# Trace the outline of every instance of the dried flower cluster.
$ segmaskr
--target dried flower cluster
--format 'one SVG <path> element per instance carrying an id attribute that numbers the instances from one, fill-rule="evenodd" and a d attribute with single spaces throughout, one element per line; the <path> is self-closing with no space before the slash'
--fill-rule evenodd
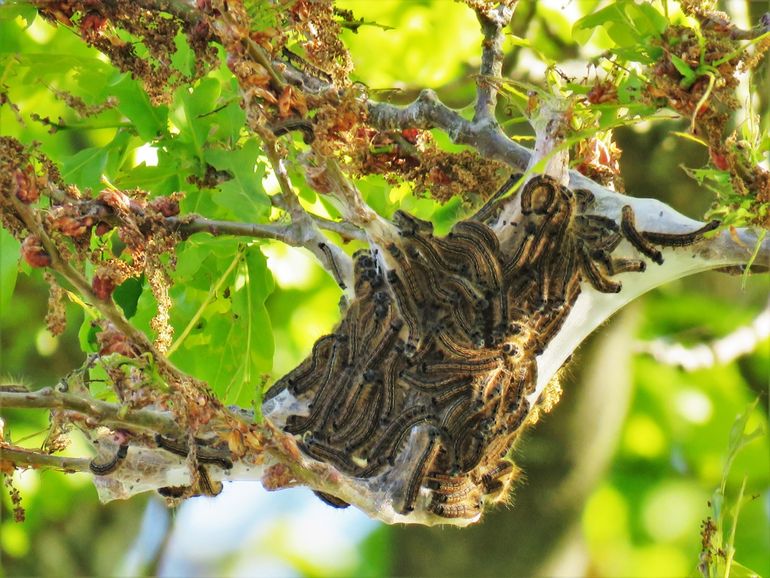
<path id="1" fill-rule="evenodd" d="M 698 21 L 698 29 L 675 25 L 668 28 L 662 38 L 663 56 L 651 71 L 647 92 L 650 102 L 671 108 L 690 120 L 693 133 L 707 144 L 711 161 L 715 168 L 729 172 L 732 188 L 740 196 L 751 200 L 752 225 L 770 228 L 770 219 L 766 207 L 770 206 L 770 172 L 749 157 L 750 144 L 739 140 L 736 132 L 726 135 L 731 113 L 741 106 L 736 94 L 739 83 L 739 75 L 757 67 L 770 47 L 770 37 L 759 40 L 752 48 L 743 47 L 740 41 L 751 35 L 736 28 L 724 13 L 708 9 L 707 3 L 696 1 L 682 2 L 682 9 Z"/>
<path id="2" fill-rule="evenodd" d="M 158 104 L 169 102 L 174 88 L 184 83 L 192 82 L 203 75 L 218 62 L 216 49 L 209 42 L 211 38 L 206 24 L 194 18 L 183 18 L 183 14 L 164 13 L 149 9 L 141 3 L 125 0 L 106 2 L 95 0 L 64 0 L 56 2 L 44 1 L 36 3 L 40 14 L 51 22 L 62 24 L 73 29 L 90 45 L 95 47 L 108 56 L 113 64 L 122 71 L 132 73 L 136 78 L 141 79 L 152 102 Z M 191 48 L 195 53 L 195 70 L 189 75 L 184 74 L 172 65 L 171 56 L 177 52 L 175 39 L 178 32 L 184 33 Z M 149 55 L 140 57 L 136 49 L 137 42 L 124 40 L 118 33 L 119 29 L 125 31 L 141 43 Z M 167 8 L 171 8 L 174 4 L 169 2 Z"/>

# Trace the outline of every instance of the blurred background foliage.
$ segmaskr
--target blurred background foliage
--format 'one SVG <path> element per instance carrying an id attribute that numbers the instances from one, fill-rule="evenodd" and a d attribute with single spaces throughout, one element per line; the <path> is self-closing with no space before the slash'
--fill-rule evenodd
<path id="1" fill-rule="evenodd" d="M 0 575 L 232 575 L 255 576 L 518 575 L 669 576 L 696 575 L 702 545 L 701 524 L 707 517 L 728 516 L 716 539 L 729 539 L 730 519 L 739 504 L 732 576 L 748 575 L 742 567 L 770 577 L 770 464 L 767 428 L 770 346 L 767 338 L 749 355 L 727 365 L 686 372 L 634 353 L 641 341 L 661 338 L 690 345 L 710 341 L 751 322 L 768 303 L 768 277 L 750 277 L 744 289 L 739 278 L 710 273 L 672 283 L 647 295 L 596 334 L 562 374 L 564 400 L 526 438 L 515 454 L 526 475 L 510 507 L 497 510 L 478 526 L 466 530 L 384 527 L 355 512 L 331 510 L 302 489 L 267 495 L 258 484 L 232 484 L 217 498 L 196 498 L 169 513 L 155 496 L 101 506 L 87 477 L 33 470 L 14 476 L 22 493 L 27 520 L 15 523 L 7 488 L 3 488 L 0 525 Z M 0 106 L 0 132 L 39 146 L 61 165 L 66 180 L 99 191 L 102 174 L 117 187 L 140 187 L 156 195 L 185 191 L 183 210 L 218 218 L 265 220 L 275 182 L 260 163 L 251 170 L 257 144 L 241 139 L 243 119 L 234 82 L 224 65 L 189 89 L 179 89 L 171 105 L 152 106 L 136 82 L 115 69 L 69 30 L 53 28 L 22 6 L 0 3 L 0 88 L 21 113 Z M 178 334 L 191 327 L 172 360 L 212 385 L 229 402 L 252 403 L 265 384 L 296 365 L 339 318 L 339 289 L 306 252 L 267 242 L 242 243 L 196 235 L 180 247 L 172 322 Z M 345 0 L 338 3 L 373 24 L 342 33 L 356 66 L 354 76 L 379 98 L 406 103 L 420 88 L 431 87 L 452 107 L 471 106 L 481 38 L 473 12 L 449 0 Z M 39 272 L 18 264 L 17 246 L 6 236 L 0 239 L 0 266 L 5 278 L 20 273 L 11 298 L 0 296 L 0 375 L 38 387 L 51 384 L 78 366 L 94 343 L 89 321 L 77 305 L 68 306 L 68 331 L 54 339 L 44 327 L 47 291 Z M 657 197 L 693 217 L 701 218 L 715 199 L 679 168 L 706 166 L 707 150 L 672 133 L 686 128 L 687 121 L 666 121 L 617 130 L 622 172 L 628 194 Z M 602 30 L 583 46 L 572 40 L 572 24 L 608 2 L 563 0 L 522 2 L 512 24 L 504 75 L 541 84 L 547 58 L 571 75 L 586 74 L 586 63 L 613 44 Z M 370 176 L 359 184 L 369 203 L 387 217 L 399 206 L 446 227 L 469 210 L 455 198 L 443 206 Z M 42 412 L 0 409 L 7 439 L 33 446 L 42 443 L 48 420 Z M 155 304 L 151 293 L 139 282 L 115 295 L 126 312 L 145 328 Z M 726 469 L 735 419 L 747 415 L 746 431 L 764 427 L 765 434 L 744 447 Z M 733 0 L 723 7 L 746 29 L 770 6 L 768 2 Z M 754 74 L 763 131 L 769 131 L 767 63 Z M 80 98 L 87 107 L 115 98 L 120 103 L 88 118 L 74 113 L 60 90 Z M 236 176 L 213 191 L 199 184 L 207 164 Z M 216 284 L 242 296 L 256 313 L 236 326 L 239 302 L 209 289 Z M 296 177 L 303 200 L 322 215 L 334 212 Z M 173 61 L 179 70 L 190 69 L 183 41 Z M 527 138 L 529 128 L 516 122 L 505 124 L 512 136 Z M 88 447 L 75 436 L 70 455 L 87 455 Z M 243 332 L 253 335 L 245 360 Z M 501 121 L 516 115 L 501 105 Z M 678 5 L 671 0 L 666 6 L 675 19 Z M 715 498 L 725 476 L 724 501 Z"/>

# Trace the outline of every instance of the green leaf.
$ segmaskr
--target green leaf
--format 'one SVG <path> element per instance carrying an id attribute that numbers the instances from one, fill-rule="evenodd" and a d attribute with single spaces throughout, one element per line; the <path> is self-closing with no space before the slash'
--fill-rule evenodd
<path id="1" fill-rule="evenodd" d="M 745 435 L 745 429 L 751 416 L 751 412 L 754 408 L 752 407 L 748 409 L 737 416 L 731 428 L 729 436 L 729 442 L 728 449 L 729 453 L 736 453 L 742 446 L 743 439 Z"/>
<path id="2" fill-rule="evenodd" d="M 129 278 L 114 290 L 113 295 L 114 301 L 122 308 L 126 318 L 131 318 L 136 314 L 138 301 L 143 289 L 143 278 Z"/>
<path id="3" fill-rule="evenodd" d="M 108 64 L 94 56 L 86 56 L 75 54 L 60 54 L 26 52 L 16 55 L 17 62 L 27 70 L 21 82 L 26 86 L 31 86 L 40 81 L 45 83 L 58 82 L 67 73 L 72 71 L 79 75 L 86 73 L 91 79 L 95 75 L 111 75 L 115 70 Z"/>
<path id="4" fill-rule="evenodd" d="M 240 105 L 240 97 L 234 96 L 229 103 L 215 113 L 210 116 L 214 124 L 211 134 L 218 140 L 230 143 L 236 143 L 245 124 L 245 112 Z"/>
<path id="5" fill-rule="evenodd" d="M 101 176 L 105 174 L 110 176 L 116 172 L 118 168 L 123 162 L 131 136 L 128 131 L 120 130 L 115 137 L 106 147 L 92 147 L 84 149 L 73 156 L 65 159 L 62 165 L 62 176 L 65 181 L 72 182 L 82 188 L 100 189 L 102 185 Z"/>
<path id="6" fill-rule="evenodd" d="M 759 578 L 760 574 L 756 571 L 749 568 L 739 563 L 732 559 L 729 575 L 733 578 Z"/>
<path id="7" fill-rule="evenodd" d="M 434 224 L 438 233 L 448 232 L 452 225 L 461 217 L 462 208 L 462 202 L 459 196 L 453 196 L 450 200 L 435 210 L 431 216 L 431 220 Z"/>
<path id="8" fill-rule="evenodd" d="M 672 54 L 670 57 L 672 63 L 676 69 L 683 77 L 683 87 L 685 83 L 690 84 L 696 80 L 696 74 L 685 61 L 676 55 Z"/>
<path id="9" fill-rule="evenodd" d="M 28 4 L 13 3 L 9 4 L 0 4 L 0 20 L 13 20 L 19 17 L 25 20 L 26 24 L 25 28 L 29 27 L 32 23 L 37 15 L 37 11 L 35 7 Z"/>
<path id="10" fill-rule="evenodd" d="M 652 6 L 646 3 L 638 4 L 631 0 L 618 0 L 608 6 L 580 19 L 572 27 L 572 38 L 581 45 L 589 41 L 596 28 L 603 28 L 611 39 L 621 48 L 628 49 L 637 54 L 631 56 L 630 60 L 639 60 L 648 49 L 649 41 L 653 36 L 658 36 L 666 29 L 668 22 L 665 17 Z"/>
<path id="11" fill-rule="evenodd" d="M 264 257 L 257 247 L 250 247 L 227 280 L 226 289 L 209 302 L 196 327 L 172 359 L 183 369 L 208 382 L 217 396 L 225 402 L 246 406 L 254 402 L 261 390 L 262 375 L 271 370 L 274 345 L 271 323 L 265 304 L 266 297 L 273 291 L 274 285 Z M 227 267 L 223 267 L 219 270 L 224 273 Z M 230 261 L 234 255 L 230 252 Z"/>
<path id="12" fill-rule="evenodd" d="M 191 50 L 184 34 L 180 32 L 175 36 L 174 40 L 176 47 L 176 51 L 171 57 L 172 65 L 183 74 L 187 76 L 191 76 L 195 69 L 195 53 Z"/>
<path id="13" fill-rule="evenodd" d="M 381 215 L 391 215 L 396 207 L 389 201 L 389 194 L 392 187 L 381 175 L 368 175 L 358 180 L 356 184 L 368 205 Z"/>
<path id="14" fill-rule="evenodd" d="M 628 47 L 617 47 L 610 50 L 622 60 L 637 62 L 644 64 L 652 64 L 655 60 L 662 52 L 660 48 L 653 46 L 647 45 L 645 40 L 642 39 Z"/>
<path id="15" fill-rule="evenodd" d="M 9 303 L 15 287 L 18 273 L 19 255 L 20 243 L 8 232 L 4 229 L 0 227 L 0 318 L 5 308 Z"/>
<path id="16" fill-rule="evenodd" d="M 123 166 L 130 151 L 129 147 L 132 136 L 131 130 L 126 129 L 120 129 L 111 143 L 107 147 L 107 161 L 103 172 L 111 179 L 118 174 L 121 167 Z"/>
<path id="17" fill-rule="evenodd" d="M 128 74 L 124 74 L 108 87 L 107 93 L 116 96 L 119 100 L 118 110 L 132 122 L 139 136 L 146 141 L 150 141 L 160 136 L 166 131 L 168 114 L 168 107 L 164 106 L 156 107 L 152 106 L 147 95 L 137 82 Z"/>
<path id="18" fill-rule="evenodd" d="M 233 312 L 242 326 L 244 331 L 237 340 L 235 353 L 245 352 L 242 364 L 242 378 L 240 383 L 230 381 L 224 396 L 226 403 L 235 403 L 239 405 L 250 405 L 261 390 L 261 376 L 272 368 L 272 359 L 274 351 L 274 343 L 270 318 L 264 304 L 267 297 L 275 289 L 272 276 L 267 267 L 266 260 L 260 250 L 252 249 L 246 254 L 245 263 L 247 282 L 242 290 L 236 292 L 233 297 Z"/>
<path id="19" fill-rule="evenodd" d="M 317 199 L 327 212 L 330 218 L 336 220 L 341 218 L 342 214 L 339 208 L 333 199 L 323 195 L 317 195 Z"/>
<path id="20" fill-rule="evenodd" d="M 174 282 L 206 291 L 215 284 L 231 263 L 240 245 L 236 239 L 225 237 L 213 238 L 204 232 L 193 236 L 177 248 L 177 264 L 174 276 Z"/>
<path id="21" fill-rule="evenodd" d="M 746 427 L 751 417 L 753 410 L 757 407 L 758 399 L 749 405 L 744 412 L 737 417 L 730 431 L 729 439 L 728 454 L 732 456 L 738 452 L 744 447 L 755 440 L 760 438 L 765 434 L 763 429 L 760 425 L 751 432 L 746 432 Z"/>
<path id="22" fill-rule="evenodd" d="M 554 35 L 560 42 L 569 42 L 571 35 L 572 19 L 566 14 L 564 10 L 560 9 L 556 6 L 550 7 L 545 3 L 541 2 L 536 4 L 538 15 L 546 22 L 551 35 Z"/>
<path id="23" fill-rule="evenodd" d="M 235 150 L 213 149 L 205 152 L 205 161 L 217 169 L 226 171 L 233 175 L 233 179 L 219 185 L 219 191 L 214 196 L 214 202 L 220 206 L 230 210 L 232 216 L 242 221 L 260 222 L 268 215 L 271 206 L 269 198 L 263 188 L 261 183 L 264 173 L 264 165 L 259 160 L 261 152 L 257 140 L 250 140 L 245 143 L 242 148 Z"/>
<path id="24" fill-rule="evenodd" d="M 168 159 L 168 162 L 160 163 L 156 166 L 148 166 L 144 163 L 120 173 L 117 178 L 113 181 L 115 185 L 122 189 L 139 188 L 146 190 L 156 195 L 167 195 L 180 189 L 179 182 L 179 167 L 174 164 L 173 159 Z"/>
<path id="25" fill-rule="evenodd" d="M 599 130 L 605 130 L 614 126 L 618 119 L 618 106 L 612 106 L 601 110 L 599 121 Z"/>
<path id="26" fill-rule="evenodd" d="M 605 29 L 609 37 L 620 47 L 631 47 L 634 51 L 639 44 L 640 38 L 635 29 L 626 22 L 623 21 L 619 22 L 612 22 L 605 26 Z"/>
<path id="27" fill-rule="evenodd" d="M 626 2 L 618 2 L 613 4 L 577 20 L 573 26 L 572 31 L 572 36 L 575 41 L 580 44 L 586 44 L 590 39 L 596 28 L 602 27 L 606 28 L 613 23 L 622 23 L 625 18 L 620 5 Z"/>
<path id="28" fill-rule="evenodd" d="M 174 113 L 175 121 L 180 130 L 179 139 L 190 144 L 199 160 L 203 160 L 204 154 L 204 145 L 208 138 L 211 129 L 212 121 L 210 114 L 215 110 L 217 101 L 221 92 L 221 84 L 216 78 L 206 77 L 201 80 L 196 87 L 189 91 L 185 90 L 179 91 L 181 106 L 177 106 Z"/>
<path id="29" fill-rule="evenodd" d="M 637 101 L 642 93 L 645 83 L 641 80 L 636 72 L 632 71 L 619 85 L 617 91 L 619 104 L 628 104 Z"/>
<path id="30" fill-rule="evenodd" d="M 87 314 L 86 314 L 78 332 L 78 338 L 81 349 L 84 353 L 92 353 L 98 351 L 97 334 L 99 330 L 93 323 L 93 319 Z"/>
<path id="31" fill-rule="evenodd" d="M 214 249 L 209 238 L 204 238 L 202 241 L 194 236 L 177 247 L 177 263 L 174 276 L 175 281 L 184 282 L 191 280 L 195 275 L 203 264 L 206 258 L 211 254 Z"/>
<path id="32" fill-rule="evenodd" d="M 723 512 L 724 502 L 724 496 L 720 488 L 716 488 L 712 494 L 710 502 L 711 502 L 712 513 L 715 520 L 720 520 Z"/>
<path id="33" fill-rule="evenodd" d="M 86 187 L 97 188 L 101 185 L 101 177 L 106 166 L 108 154 L 108 150 L 103 147 L 90 147 L 82 150 L 70 157 L 64 160 L 62 164 L 62 176 L 65 181 L 74 183 L 82 188 Z"/>
<path id="34" fill-rule="evenodd" d="M 635 9 L 645 16 L 647 26 L 645 27 L 645 31 L 651 34 L 661 35 L 666 30 L 669 24 L 667 18 L 650 3 L 635 4 Z"/>
<path id="35" fill-rule="evenodd" d="M 244 111 L 241 107 L 241 95 L 238 83 L 228 68 L 224 67 L 214 73 L 217 77 L 221 77 L 220 82 L 221 94 L 214 110 L 205 116 L 212 124 L 209 137 L 221 142 L 225 142 L 231 145 L 237 142 L 245 125 L 246 116 Z"/>

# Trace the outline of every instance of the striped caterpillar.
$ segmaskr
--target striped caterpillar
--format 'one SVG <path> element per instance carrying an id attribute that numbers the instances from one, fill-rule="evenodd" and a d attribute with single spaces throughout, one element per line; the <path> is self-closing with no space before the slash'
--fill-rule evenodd
<path id="1" fill-rule="evenodd" d="M 588 286 L 601 293 L 619 293 L 623 285 L 613 277 L 619 273 L 644 272 L 645 260 L 611 256 L 624 238 L 645 258 L 662 262 L 661 246 L 676 247 L 697 242 L 715 223 L 683 235 L 638 231 L 631 206 L 623 207 L 621 223 L 591 212 L 594 196 L 586 190 L 572 191 L 546 175 L 533 177 L 520 191 L 521 217 L 515 223 L 499 224 L 512 233 L 503 244 L 488 223 L 496 218 L 504 190 L 470 219 L 456 223 L 446 237 L 435 236 L 432 224 L 398 210 L 393 219 L 401 235 L 381 249 L 360 251 L 354 255 L 355 297 L 336 330 L 318 342 L 307 360 L 275 384 L 266 395 L 267 401 L 288 389 L 310 412 L 288 417 L 284 430 L 301 438 L 300 447 L 311 458 L 331 463 L 344 475 L 370 481 L 391 492 L 395 510 L 408 517 L 417 510 L 442 518 L 476 519 L 485 504 L 503 500 L 518 471 L 505 457 L 527 423 L 538 400 L 531 400 L 537 381 L 537 359 L 559 331 L 581 292 Z M 337 508 L 345 503 L 325 493 L 320 497 Z"/>

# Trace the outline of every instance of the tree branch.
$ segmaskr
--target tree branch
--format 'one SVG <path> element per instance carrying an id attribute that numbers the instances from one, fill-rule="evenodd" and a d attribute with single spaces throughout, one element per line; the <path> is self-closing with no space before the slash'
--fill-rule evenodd
<path id="1" fill-rule="evenodd" d="M 0 391 L 0 408 L 40 408 L 72 410 L 84 414 L 99 424 L 111 427 L 154 433 L 160 433 L 167 436 L 178 437 L 183 433 L 178 423 L 169 412 L 163 412 L 145 409 L 130 409 L 125 406 L 101 401 L 94 398 L 60 391 L 50 387 L 30 392 Z"/>
<path id="2" fill-rule="evenodd" d="M 437 518 L 425 512 L 417 512 L 407 515 L 397 513 L 389 497 L 383 495 L 380 487 L 372 481 L 352 478 L 343 474 L 332 465 L 314 460 L 301 454 L 293 436 L 283 433 L 266 421 L 262 427 L 269 433 L 270 444 L 263 447 L 262 453 L 249 455 L 234 461 L 230 469 L 215 463 L 205 465 L 208 477 L 216 481 L 260 481 L 267 490 L 275 490 L 304 484 L 315 490 L 332 494 L 359 509 L 371 517 L 387 523 L 401 523 L 435 525 Z M 128 498 L 141 493 L 169 486 L 189 486 L 194 480 L 188 459 L 158 448 L 132 443 L 126 456 L 115 471 L 93 478 L 101 502 Z M 117 450 L 117 445 L 106 436 L 99 440 L 100 450 Z M 475 520 L 461 519 L 443 519 L 442 524 L 466 526 Z"/>
<path id="3" fill-rule="evenodd" d="M 142 332 L 134 327 L 117 308 L 111 299 L 107 300 L 100 299 L 93 291 L 91 285 L 82 273 L 75 269 L 67 259 L 63 258 L 58 249 L 30 207 L 18 200 L 14 194 L 7 195 L 14 208 L 29 232 L 38 236 L 51 260 L 50 268 L 57 272 L 63 277 L 95 308 L 132 342 L 145 351 L 151 352 L 157 360 L 162 358 L 153 345 Z"/>
<path id="4" fill-rule="evenodd" d="M 314 240 L 317 244 L 309 243 L 301 228 L 295 222 L 290 225 L 248 223 L 209 219 L 198 216 L 165 218 L 172 230 L 177 231 L 185 238 L 193 234 L 203 232 L 216 236 L 227 235 L 272 239 L 282 242 L 290 246 L 307 248 L 320 260 L 322 265 L 334 275 L 340 274 L 344 284 L 344 276 L 340 273 L 335 273 L 333 268 L 342 263 L 343 270 L 348 257 L 332 243 L 328 242 L 324 236 L 315 235 Z M 344 241 L 357 240 L 366 240 L 365 232 L 350 224 L 307 214 L 317 228 L 333 232 L 341 236 Z M 329 249 L 323 250 L 318 247 L 318 243 L 322 243 Z M 334 264 L 329 260 L 334 258 Z"/>
<path id="5" fill-rule="evenodd" d="M 311 218 L 315 221 L 319 228 L 338 234 L 345 242 L 354 240 L 365 241 L 367 237 L 364 231 L 352 224 L 344 221 L 336 221 L 328 219 L 315 215 L 311 215 Z"/>
<path id="6" fill-rule="evenodd" d="M 353 287 L 353 267 L 351 258 L 335 244 L 330 242 L 320 231 L 317 225 L 301 205 L 293 189 L 283 160 L 279 156 L 276 150 L 274 137 L 263 130 L 261 135 L 263 139 L 265 153 L 272 167 L 281 190 L 281 199 L 292 220 L 293 225 L 296 230 L 297 239 L 313 254 L 332 275 L 337 283 L 343 290 Z"/>
<path id="7" fill-rule="evenodd" d="M 292 246 L 302 246 L 301 236 L 293 225 L 254 223 L 210 219 L 196 214 L 166 217 L 165 221 L 170 231 L 177 232 L 185 238 L 195 233 L 204 232 L 216 236 L 227 235 L 273 239 Z M 125 224 L 113 210 L 101 203 L 88 199 L 75 201 L 53 185 L 43 191 L 60 203 L 68 204 L 77 203 L 81 213 L 100 221 L 108 222 L 115 225 Z M 341 236 L 345 241 L 366 239 L 365 233 L 350 223 L 332 220 L 308 213 L 308 215 L 319 228 L 333 232 Z M 288 208 L 282 195 L 275 195 L 271 197 L 274 205 L 288 212 Z"/>
<path id="8" fill-rule="evenodd" d="M 32 450 L 27 449 L 0 442 L 0 462 L 8 462 L 17 467 L 30 467 L 34 468 L 49 467 L 63 471 L 67 473 L 84 472 L 90 472 L 89 465 L 92 460 L 85 458 L 76 458 L 51 455 Z"/>
<path id="9" fill-rule="evenodd" d="M 368 100 L 367 104 L 370 122 L 372 126 L 381 130 L 391 130 L 411 128 L 430 129 L 437 128 L 443 130 L 455 144 L 462 144 L 474 147 L 482 157 L 503 162 L 518 170 L 524 170 L 531 158 L 531 151 L 508 138 L 499 126 L 484 121 L 470 122 L 441 102 L 434 91 L 427 89 L 422 91 L 416 100 L 405 106 L 399 106 Z"/>
<path id="10" fill-rule="evenodd" d="M 383 245 L 398 236 L 394 226 L 389 222 L 378 215 L 372 208 L 367 205 L 359 191 L 343 172 L 335 159 L 331 158 L 319 158 L 318 162 L 321 166 L 306 169 L 309 177 L 309 182 L 335 198 L 344 217 L 347 221 L 364 230 L 369 240 L 375 243 Z"/>
<path id="11" fill-rule="evenodd" d="M 497 101 L 497 90 L 494 84 L 487 82 L 486 78 L 499 78 L 502 72 L 504 28 L 508 26 L 513 15 L 515 2 L 510 6 L 505 3 L 500 3 L 497 7 L 484 9 L 476 8 L 476 14 L 479 21 L 484 38 L 482 42 L 482 61 L 479 75 L 477 79 L 477 101 L 475 107 L 474 124 L 485 122 L 495 124 L 495 112 Z"/>
<path id="12" fill-rule="evenodd" d="M 410 105 L 400 106 L 372 101 L 367 102 L 369 115 L 368 119 L 372 126 L 381 130 L 397 130 L 409 128 L 427 129 L 438 128 L 443 130 L 454 139 L 461 133 L 467 131 L 470 123 L 458 113 L 441 102 L 436 93 L 430 89 L 424 89 Z"/>
<path id="13" fill-rule="evenodd" d="M 292 225 L 285 225 L 263 224 L 217 220 L 193 215 L 184 217 L 172 217 L 166 218 L 166 223 L 168 223 L 172 230 L 177 231 L 185 238 L 193 234 L 201 232 L 209 233 L 213 236 L 229 235 L 271 239 L 280 241 L 290 245 L 300 244 L 295 229 Z"/>

